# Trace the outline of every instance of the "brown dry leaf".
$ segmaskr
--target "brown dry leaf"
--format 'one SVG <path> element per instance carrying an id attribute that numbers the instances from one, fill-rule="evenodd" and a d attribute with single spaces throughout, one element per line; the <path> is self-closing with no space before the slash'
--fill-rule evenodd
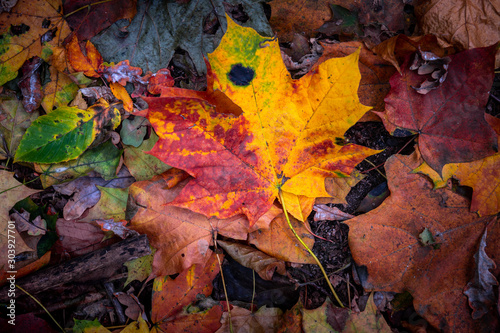
<path id="1" fill-rule="evenodd" d="M 464 197 L 445 189 L 434 190 L 432 184 L 426 177 L 410 172 L 423 161 L 415 154 L 408 156 L 395 155 L 386 162 L 389 189 L 392 194 L 378 208 L 345 222 L 350 226 L 349 243 L 356 264 L 367 266 L 368 278 L 362 282 L 365 289 L 397 292 L 408 291 L 412 294 L 416 311 L 436 328 L 447 331 L 476 331 L 480 323 L 472 321 L 463 290 L 472 275 L 473 255 L 477 250 L 481 236 L 486 225 L 491 222 L 488 234 L 488 241 L 495 242 L 500 234 L 500 225 L 495 217 L 478 218 L 476 214 L 468 212 L 469 203 Z M 485 249 L 494 262 L 500 262 L 500 246 Z M 420 236 L 427 227 L 432 238 L 428 245 L 421 244 Z M 492 274 L 498 274 L 498 268 Z"/>
<path id="2" fill-rule="evenodd" d="M 21 77 L 18 84 L 23 96 L 22 103 L 24 108 L 26 112 L 31 113 L 40 106 L 42 99 L 41 84 L 40 71 L 40 67 L 43 63 L 41 57 L 36 56 L 27 60 L 20 69 L 20 73 Z"/>
<path id="3" fill-rule="evenodd" d="M 33 221 L 30 221 L 30 213 L 26 211 L 20 212 L 17 211 L 10 215 L 11 221 L 15 221 L 17 230 L 21 232 L 27 231 L 28 234 L 32 236 L 44 235 L 47 230 L 47 224 L 45 220 L 41 219 L 41 216 L 37 216 Z"/>
<path id="4" fill-rule="evenodd" d="M 422 29 L 425 34 L 433 34 L 444 39 L 448 43 L 458 45 L 463 49 L 469 49 L 489 46 L 500 41 L 500 31 L 499 27 L 500 17 L 500 4 L 498 1 L 480 0 L 471 0 L 449 1 L 432 0 L 430 1 L 419 1 L 415 7 L 415 13 Z"/>
<path id="5" fill-rule="evenodd" d="M 219 234 L 229 237 L 242 240 L 246 239 L 249 226 L 248 220 L 241 215 L 228 219 L 222 220 L 214 218 L 209 219 L 202 215 L 183 208 L 165 205 L 176 197 L 188 180 L 184 181 L 170 189 L 179 179 L 172 182 L 172 172 L 176 172 L 175 168 L 168 171 L 149 180 L 134 183 L 129 190 L 136 213 L 131 220 L 131 228 L 143 234 L 147 234 L 152 246 L 158 250 L 155 254 L 153 265 L 153 275 L 157 276 L 170 275 L 181 272 L 194 264 L 203 263 L 212 252 L 208 247 L 213 244 L 213 234 L 216 230 Z"/>
<path id="6" fill-rule="evenodd" d="M 105 239 L 105 234 L 100 227 L 93 223 L 84 222 L 80 222 L 76 220 L 67 220 L 63 218 L 59 218 L 56 223 L 56 230 L 59 237 L 57 244 L 61 252 L 67 253 L 74 257 L 93 251 L 101 247 L 101 242 Z"/>
<path id="7" fill-rule="evenodd" d="M 224 312 L 221 320 L 222 326 L 216 333 L 221 333 L 233 331 L 236 332 L 249 332 L 270 333 L 274 333 L 277 326 L 278 328 L 282 315 L 282 311 L 278 308 L 268 308 L 265 306 L 261 307 L 257 312 L 252 312 L 249 310 L 236 306 L 234 306 L 231 311 L 231 317 L 228 316 L 228 312 Z M 229 325 L 230 320 L 232 325 Z M 232 326 L 232 330 L 229 329 Z"/>
<path id="8" fill-rule="evenodd" d="M 262 279 L 271 281 L 275 271 L 282 275 L 286 274 L 285 262 L 270 256 L 252 247 L 237 243 L 218 240 L 217 244 L 223 248 L 232 258 L 245 267 L 250 268 L 256 271 Z"/>
<path id="9" fill-rule="evenodd" d="M 279 214 L 271 223 L 268 229 L 260 229 L 249 234 L 248 238 L 250 243 L 254 245 L 262 251 L 273 257 L 289 262 L 315 264 L 316 263 L 309 253 L 298 241 L 291 230 L 285 218 L 284 214 Z M 309 231 L 310 229 L 308 221 L 301 222 L 289 215 L 293 227 L 298 234 L 310 249 L 314 244 L 314 239 Z"/>

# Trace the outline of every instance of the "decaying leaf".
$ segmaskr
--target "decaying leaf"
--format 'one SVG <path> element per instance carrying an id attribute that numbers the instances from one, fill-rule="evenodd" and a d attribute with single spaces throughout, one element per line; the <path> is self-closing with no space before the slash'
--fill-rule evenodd
<path id="1" fill-rule="evenodd" d="M 270 308 L 263 306 L 255 312 L 236 306 L 234 306 L 231 311 L 231 317 L 229 317 L 228 312 L 224 312 L 221 320 L 222 326 L 216 333 L 221 333 L 230 331 L 231 326 L 235 332 L 255 332 L 270 333 L 275 332 L 275 327 L 277 327 L 281 319 L 282 313 L 281 309 L 272 307 Z"/>
<path id="2" fill-rule="evenodd" d="M 187 208 L 205 215 L 226 218 L 244 213 L 252 225 L 271 207 L 281 188 L 286 194 L 311 198 L 329 196 L 325 189 L 324 182 L 325 177 L 348 177 L 357 163 L 377 151 L 352 144 L 341 146 L 335 144 L 335 137 L 343 137 L 345 131 L 357 121 L 369 108 L 359 103 L 357 89 L 360 77 L 357 63 L 359 51 L 345 58 L 331 59 L 323 63 L 313 72 L 307 74 L 299 80 L 292 80 L 282 61 L 277 41 L 270 41 L 260 36 L 253 29 L 240 27 L 228 18 L 228 30 L 216 51 L 209 55 L 214 89 L 224 93 L 244 111 L 241 115 L 224 114 L 224 109 L 219 109 L 202 100 L 191 98 L 147 98 L 149 109 L 148 117 L 160 139 L 151 152 L 167 164 L 187 171 L 194 177 L 171 204 Z M 291 205 L 290 212 L 299 219 L 305 219 L 301 205 Z"/>
<path id="3" fill-rule="evenodd" d="M 468 200 L 453 192 L 445 189 L 434 190 L 432 184 L 426 177 L 410 173 L 422 161 L 414 154 L 409 156 L 394 155 L 386 163 L 389 190 L 391 194 L 378 208 L 347 221 L 350 229 L 349 244 L 356 264 L 367 266 L 368 278 L 362 282 L 365 289 L 397 292 L 408 291 L 412 294 L 416 311 L 432 325 L 443 330 L 462 330 L 475 331 L 480 323 L 472 321 L 463 290 L 472 275 L 473 258 L 486 225 L 491 222 L 492 228 L 487 232 L 493 243 L 500 232 L 499 222 L 494 223 L 495 217 L 478 218 L 476 214 L 469 212 Z M 427 228 L 437 246 L 426 246 L 420 242 L 419 236 Z M 485 248 L 491 259 L 498 261 L 500 257 L 499 247 Z"/>

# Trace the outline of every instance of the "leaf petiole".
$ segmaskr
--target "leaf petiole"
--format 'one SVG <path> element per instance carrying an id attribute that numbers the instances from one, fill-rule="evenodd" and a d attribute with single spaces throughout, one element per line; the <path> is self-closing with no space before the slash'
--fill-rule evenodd
<path id="1" fill-rule="evenodd" d="M 287 222 L 294 235 L 297 239 L 302 245 L 310 254 L 314 259 L 321 270 L 324 276 L 329 287 L 338 303 L 339 303 L 340 307 L 344 308 L 343 304 L 339 298 L 329 280 L 329 278 L 325 270 L 319 260 L 312 251 L 304 242 L 296 232 L 293 227 L 290 221 L 282 193 L 281 189 L 279 189 L 279 195 L 280 199 Z"/>

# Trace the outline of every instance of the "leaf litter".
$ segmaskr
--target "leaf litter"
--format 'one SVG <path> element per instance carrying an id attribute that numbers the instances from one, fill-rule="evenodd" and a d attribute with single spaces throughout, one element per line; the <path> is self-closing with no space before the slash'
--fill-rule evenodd
<path id="1" fill-rule="evenodd" d="M 472 28 L 451 38 L 439 24 L 462 21 L 437 15 L 433 7 L 387 2 L 377 6 L 339 2 L 329 8 L 325 2 L 302 7 L 300 2 L 274 1 L 267 5 L 259 1 L 179 1 L 162 4 L 139 1 L 73 2 L 35 1 L 36 21 L 29 20 L 24 0 L 2 15 L 0 50 L 1 114 L 2 195 L 7 200 L 3 212 L 6 221 L 12 217 L 18 253 L 16 265 L 20 284 L 36 278 L 40 267 L 97 250 L 138 233 L 147 234 L 156 254 L 127 263 L 107 289 L 118 287 L 115 303 L 103 298 L 75 313 L 75 329 L 86 331 L 120 323 L 103 309 L 113 307 L 119 318 L 129 317 L 140 331 L 178 330 L 215 332 L 233 329 L 295 332 L 416 329 L 407 313 L 413 309 L 430 325 L 442 331 L 488 331 L 497 326 L 499 254 L 495 246 L 499 236 L 496 182 L 498 128 L 496 118 L 483 113 L 493 77 L 497 34 L 487 33 L 492 24 L 466 21 Z M 340 309 L 330 301 L 324 276 L 292 234 L 276 196 L 282 188 L 293 227 L 321 261 L 347 309 Z M 29 290 L 49 306 L 58 307 L 46 294 Z M 6 252 L 11 224 L 5 224 L 2 245 Z M 44 130 L 59 122 L 70 127 L 52 132 Z M 80 295 L 60 295 L 60 302 L 79 299 Z M 24 299 L 18 298 L 18 309 L 31 309 Z M 58 321 L 74 320 L 54 309 Z M 85 134 L 83 142 L 73 146 L 75 135 Z M 71 114 L 82 115 L 82 122 L 69 120 Z M 314 114 L 327 121 L 315 126 Z M 311 214 L 314 207 L 331 215 Z M 265 182 L 254 187 L 251 183 L 260 177 Z M 101 322 L 77 319 L 101 317 Z M 451 113 L 451 104 L 464 108 Z M 239 201 L 237 197 L 246 191 L 250 195 Z M 172 297 L 180 299 L 170 311 Z M 271 7 L 271 26 L 265 13 Z M 268 164 L 255 163 L 252 159 L 268 160 Z M 254 27 L 260 35 L 239 25 Z M 4 265 L 1 282 L 8 277 Z M 28 139 L 41 134 L 43 141 Z M 246 177 L 256 170 L 258 178 Z M 279 43 L 271 35 L 277 30 Z M 165 21 L 157 16 L 168 12 Z"/>

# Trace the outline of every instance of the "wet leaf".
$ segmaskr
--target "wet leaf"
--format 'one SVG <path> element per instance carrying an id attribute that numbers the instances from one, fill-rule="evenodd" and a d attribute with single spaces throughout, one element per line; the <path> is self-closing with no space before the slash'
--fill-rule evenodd
<path id="1" fill-rule="evenodd" d="M 118 83 L 112 83 L 114 82 L 110 83 L 110 87 L 112 92 L 115 97 L 123 102 L 123 106 L 126 111 L 131 112 L 133 111 L 133 102 L 130 96 L 127 91 L 123 86 Z"/>
<path id="2" fill-rule="evenodd" d="M 494 217 L 479 218 L 475 213 L 469 213 L 469 204 L 467 200 L 455 193 L 445 189 L 434 190 L 431 182 L 425 177 L 410 172 L 422 162 L 416 153 L 410 156 L 395 155 L 386 162 L 389 189 L 391 194 L 378 208 L 347 221 L 350 229 L 349 244 L 356 264 L 367 266 L 368 277 L 361 282 L 367 290 L 402 292 L 406 290 L 412 294 L 416 311 L 432 325 L 444 330 L 473 330 L 479 322 L 474 322 L 470 316 L 466 298 L 462 292 L 472 273 L 473 255 L 476 251 L 485 227 Z M 418 236 L 427 228 L 438 246 L 424 246 L 420 241 Z M 485 249 L 495 261 L 500 258 L 499 248 Z M 500 231 L 499 224 L 493 222 L 490 236 L 495 239 Z"/>
<path id="3" fill-rule="evenodd" d="M 229 20 L 229 28 L 217 50 L 208 56 L 213 71 L 214 89 L 223 92 L 244 110 L 242 115 L 222 114 L 225 110 L 216 108 L 204 101 L 192 98 L 147 98 L 149 109 L 148 117 L 160 139 L 151 152 L 169 165 L 185 170 L 195 177 L 171 204 L 187 208 L 206 215 L 226 218 L 239 214 L 246 214 L 252 224 L 272 206 L 280 188 L 290 195 L 312 198 L 329 196 L 324 187 L 324 178 L 329 177 L 348 177 L 358 162 L 377 151 L 355 145 L 337 146 L 332 138 L 343 137 L 345 131 L 359 119 L 369 108 L 359 103 L 357 95 L 357 87 L 360 76 L 357 67 L 358 52 L 344 58 L 332 59 L 321 64 L 318 69 L 295 81 L 291 79 L 283 64 L 277 41 L 268 41 L 249 28 L 242 28 Z M 304 220 L 303 201 L 296 199 L 300 204 L 294 205 L 289 209 L 292 215 Z"/>
<path id="4" fill-rule="evenodd" d="M 346 323 L 345 328 L 342 332 L 350 333 L 361 332 L 378 332 L 391 333 L 392 331 L 385 319 L 381 313 L 377 308 L 373 300 L 373 293 L 371 293 L 365 308 L 363 312 L 357 313 L 351 313 Z"/>
<path id="5" fill-rule="evenodd" d="M 96 219 L 103 220 L 112 219 L 118 221 L 125 219 L 125 212 L 127 204 L 128 194 L 128 188 L 114 188 L 98 186 L 97 187 L 100 192 L 100 199 L 93 207 L 89 209 L 88 214 L 83 220 L 87 221 L 98 220 Z M 115 234 L 119 231 L 112 230 Z"/>
<path id="6" fill-rule="evenodd" d="M 47 114 L 61 106 L 67 106 L 75 97 L 78 91 L 78 85 L 67 75 L 57 70 L 54 66 L 50 66 L 49 70 L 50 72 L 50 82 L 49 82 L 42 86 L 43 98 L 41 104 Z"/>
<path id="7" fill-rule="evenodd" d="M 390 79 L 391 91 L 386 98 L 386 112 L 378 113 L 382 118 L 387 129 L 393 134 L 398 128 L 418 133 L 418 146 L 424 160 L 437 172 L 441 174 L 443 166 L 448 163 L 469 162 L 495 154 L 497 148 L 497 136 L 485 120 L 484 110 L 488 97 L 488 92 L 492 85 L 495 47 L 469 50 L 450 56 L 451 60 L 446 81 L 439 88 L 424 95 L 418 93 L 411 87 L 419 85 L 422 79 L 417 73 L 409 70 L 408 58 L 403 68 L 403 75 L 396 74 Z"/>
<path id="8" fill-rule="evenodd" d="M 131 281 L 137 280 L 141 282 L 148 278 L 152 272 L 153 253 L 146 256 L 132 260 L 128 261 L 123 265 L 127 267 L 128 276 L 127 274 L 127 279 L 124 284 L 126 287 Z"/>

